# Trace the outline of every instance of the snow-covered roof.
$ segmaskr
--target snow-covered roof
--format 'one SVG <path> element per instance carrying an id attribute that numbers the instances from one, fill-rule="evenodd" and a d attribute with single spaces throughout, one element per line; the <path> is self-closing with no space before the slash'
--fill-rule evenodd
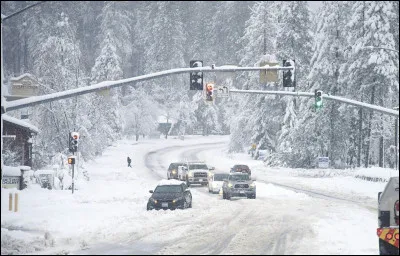
<path id="1" fill-rule="evenodd" d="M 3 121 L 6 121 L 17 125 L 21 127 L 26 128 L 33 132 L 38 133 L 39 133 L 39 129 L 35 126 L 25 121 L 9 116 L 5 114 L 3 114 Z"/>
<path id="2" fill-rule="evenodd" d="M 28 73 L 25 73 L 17 77 L 12 77 L 11 76 L 10 81 L 14 81 L 19 80 L 25 77 L 29 77 L 31 79 L 36 81 L 36 79 L 33 75 Z M 38 86 L 37 84 L 33 84 L 33 86 Z"/>
<path id="3" fill-rule="evenodd" d="M 20 167 L 16 167 L 6 166 L 4 164 L 3 169 L 3 175 L 6 176 L 21 176 L 21 169 Z"/>
<path id="4" fill-rule="evenodd" d="M 180 181 L 172 179 L 170 180 L 162 179 L 164 180 L 161 180 L 158 184 L 158 186 L 167 185 L 179 185 L 183 183 L 184 183 L 184 181 Z"/>

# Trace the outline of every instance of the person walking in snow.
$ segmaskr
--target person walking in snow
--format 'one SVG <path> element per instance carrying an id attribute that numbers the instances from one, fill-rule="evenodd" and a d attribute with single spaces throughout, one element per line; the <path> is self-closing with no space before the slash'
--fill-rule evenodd
<path id="1" fill-rule="evenodd" d="M 131 158 L 129 156 L 127 157 L 128 167 L 131 167 L 132 169 L 131 162 Z"/>

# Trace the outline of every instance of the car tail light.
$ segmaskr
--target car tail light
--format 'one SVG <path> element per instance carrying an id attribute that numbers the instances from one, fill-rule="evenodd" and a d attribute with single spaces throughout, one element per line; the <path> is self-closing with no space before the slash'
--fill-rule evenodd
<path id="1" fill-rule="evenodd" d="M 394 205 L 394 215 L 396 224 L 399 225 L 399 200 L 397 200 Z"/>

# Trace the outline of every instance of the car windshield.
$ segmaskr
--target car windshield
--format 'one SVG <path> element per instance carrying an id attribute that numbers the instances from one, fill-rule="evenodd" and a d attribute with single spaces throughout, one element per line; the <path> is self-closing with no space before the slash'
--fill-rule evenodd
<path id="1" fill-rule="evenodd" d="M 235 169 L 240 169 L 247 170 L 250 168 L 248 166 L 244 165 L 238 165 L 233 168 Z"/>
<path id="2" fill-rule="evenodd" d="M 249 175 L 245 174 L 246 175 L 231 175 L 229 179 L 232 180 L 236 181 L 239 180 L 249 180 Z"/>
<path id="3" fill-rule="evenodd" d="M 189 164 L 189 168 L 190 170 L 197 169 L 208 169 L 207 165 L 203 164 L 191 164 L 190 166 Z"/>
<path id="4" fill-rule="evenodd" d="M 154 192 L 155 193 L 177 193 L 182 192 L 182 189 L 180 185 L 165 185 L 161 186 L 157 186 Z"/>
<path id="5" fill-rule="evenodd" d="M 214 174 L 214 181 L 223 181 L 223 180 L 228 178 L 229 174 Z"/>
<path id="6" fill-rule="evenodd" d="M 179 167 L 177 166 L 182 166 L 185 164 L 183 163 L 172 163 L 169 168 L 170 170 L 172 169 L 176 169 Z"/>

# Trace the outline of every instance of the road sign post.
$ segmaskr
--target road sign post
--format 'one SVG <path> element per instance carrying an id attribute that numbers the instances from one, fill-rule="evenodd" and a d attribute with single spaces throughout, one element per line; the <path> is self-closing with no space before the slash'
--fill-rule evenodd
<path id="1" fill-rule="evenodd" d="M 75 161 L 75 157 L 74 155 L 69 157 L 68 158 L 68 165 L 69 163 L 72 167 L 72 189 L 71 187 L 72 191 L 72 195 L 74 192 L 74 169 Z"/>

